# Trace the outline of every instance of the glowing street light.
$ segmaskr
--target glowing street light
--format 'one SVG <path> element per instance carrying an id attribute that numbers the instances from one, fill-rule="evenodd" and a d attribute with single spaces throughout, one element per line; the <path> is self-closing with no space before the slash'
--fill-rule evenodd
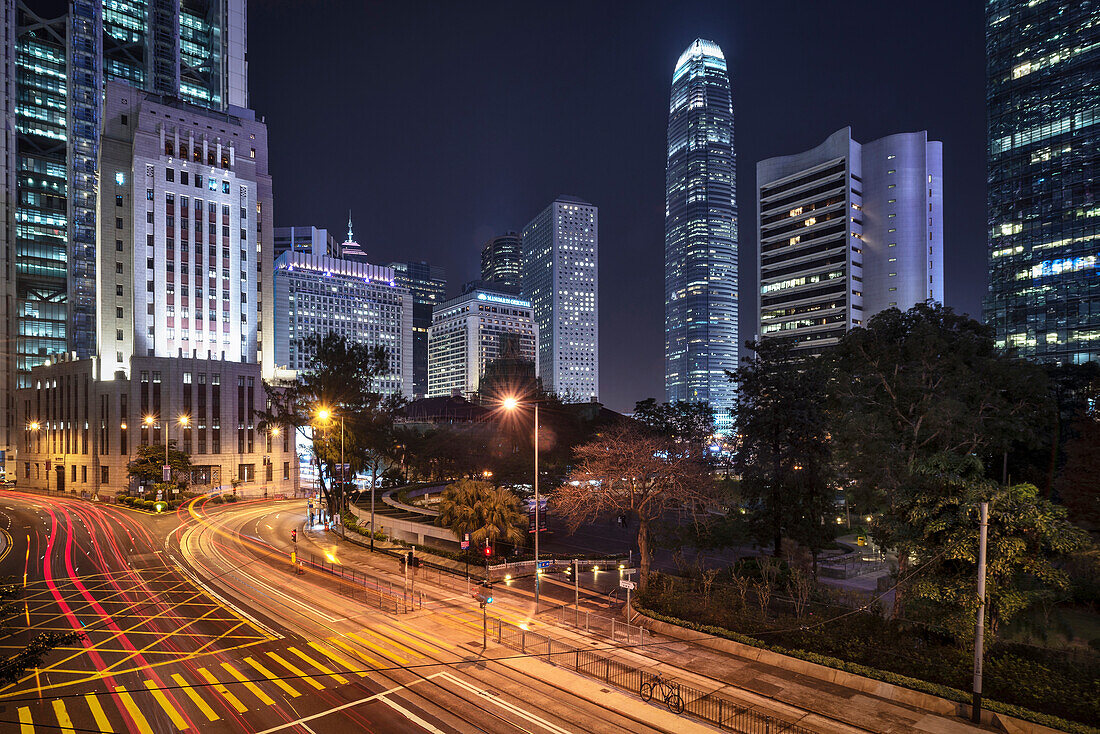
<path id="1" fill-rule="evenodd" d="M 539 570 L 539 537 L 540 525 L 539 516 L 540 510 L 538 458 L 539 405 L 538 400 L 531 400 L 534 407 L 534 474 L 533 483 L 535 499 L 534 508 L 534 557 L 536 570 Z M 505 410 L 512 411 L 516 410 L 520 404 L 519 400 L 513 396 L 507 396 L 502 401 L 502 406 Z M 540 595 L 540 573 L 536 572 L 535 599 L 537 613 Z"/>

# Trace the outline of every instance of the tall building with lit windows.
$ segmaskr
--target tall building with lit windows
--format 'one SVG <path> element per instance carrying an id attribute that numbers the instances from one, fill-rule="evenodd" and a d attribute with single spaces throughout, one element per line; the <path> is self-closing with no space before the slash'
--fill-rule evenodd
<path id="1" fill-rule="evenodd" d="M 412 390 L 404 393 L 408 397 L 418 398 L 427 397 L 429 385 L 428 370 L 429 348 L 429 330 L 432 323 L 433 309 L 445 301 L 447 284 L 446 272 L 443 267 L 421 262 L 391 262 L 389 266 L 393 271 L 396 284 L 408 290 L 412 300 Z"/>
<path id="2" fill-rule="evenodd" d="M 758 279 L 760 294 L 758 337 L 791 339 L 795 349 L 817 353 L 836 344 L 848 329 L 864 325 L 871 316 L 890 307 L 905 310 L 926 300 L 944 301 L 942 144 L 928 139 L 926 131 L 895 134 L 862 145 L 851 138 L 851 128 L 842 128 L 811 150 L 757 163 Z"/>
<path id="3" fill-rule="evenodd" d="M 531 305 L 538 335 L 537 374 L 541 376 L 545 390 L 556 393 L 564 402 L 587 402 L 597 400 L 599 392 L 598 259 L 598 207 L 578 198 L 561 195 L 525 226 L 522 233 L 523 273 L 522 295 Z"/>
<path id="4" fill-rule="evenodd" d="M 0 450 L 6 458 L 13 446 L 13 390 L 28 383 L 28 371 L 60 354 L 94 355 L 97 341 L 96 242 L 99 189 L 105 184 L 98 174 L 105 82 L 118 81 L 141 90 L 213 110 L 247 106 L 247 68 L 245 58 L 245 0 L 118 0 L 109 3 L 98 0 L 0 0 L 0 16 L 6 52 L 0 57 L 0 96 L 6 124 L 0 134 L 0 175 L 8 192 L 0 218 L 0 256 L 5 258 L 0 316 Z"/>
<path id="5" fill-rule="evenodd" d="M 718 429 L 729 429 L 736 390 L 726 374 L 738 367 L 738 242 L 732 100 L 725 56 L 719 46 L 712 41 L 697 39 L 682 53 L 674 69 L 670 99 L 667 146 L 665 232 L 665 386 L 668 401 L 708 402 L 714 410 Z"/>
<path id="6" fill-rule="evenodd" d="M 1081 363 L 1100 359 L 1100 206 L 1097 181 L 1100 174 L 1100 4 L 1075 0 L 989 0 L 986 4 L 986 54 L 987 66 L 989 291 L 983 307 L 986 320 L 994 328 L 997 344 L 1022 356 L 1052 362 Z"/>
<path id="7" fill-rule="evenodd" d="M 483 247 L 481 257 L 481 280 L 487 287 L 501 289 L 518 293 L 521 289 L 522 273 L 522 237 L 514 231 L 490 239 Z"/>

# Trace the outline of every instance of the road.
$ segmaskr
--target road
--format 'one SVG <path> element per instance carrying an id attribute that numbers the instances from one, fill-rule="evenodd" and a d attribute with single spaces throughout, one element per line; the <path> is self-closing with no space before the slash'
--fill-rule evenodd
<path id="1" fill-rule="evenodd" d="M 78 630 L 86 636 L 81 643 L 52 652 L 43 665 L 0 691 L 0 730 L 28 732 L 306 732 L 550 732 L 703 732 L 711 729 L 549 665 L 520 659 L 503 648 L 482 650 L 480 610 L 464 592 L 429 589 L 422 609 L 408 614 L 381 613 L 356 598 L 350 585 L 319 573 L 294 574 L 289 559 L 291 527 L 299 527 L 299 551 L 339 558 L 335 542 L 301 531 L 304 502 L 260 502 L 218 507 L 204 502 L 190 503 L 173 515 L 151 516 L 122 508 L 60 498 L 7 492 L 0 496 L 0 526 L 12 539 L 0 562 L 0 572 L 24 587 L 18 624 L 34 632 Z M 12 654 L 30 638 L 30 632 L 0 639 L 5 656 Z M 516 623 L 536 625 L 519 606 L 507 611 Z M 375 571 L 400 582 L 396 567 Z"/>

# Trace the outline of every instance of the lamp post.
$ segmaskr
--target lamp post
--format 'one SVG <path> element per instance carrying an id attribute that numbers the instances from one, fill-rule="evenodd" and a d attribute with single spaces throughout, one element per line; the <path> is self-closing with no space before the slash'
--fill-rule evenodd
<path id="1" fill-rule="evenodd" d="M 536 615 L 538 611 L 540 596 L 539 540 L 540 522 L 539 473 L 538 468 L 538 459 L 539 443 L 538 439 L 539 425 L 538 412 L 539 404 L 537 400 L 533 400 L 534 412 L 534 475 L 533 480 L 534 496 L 534 549 L 535 571 L 535 593 Z M 515 397 L 506 397 L 501 404 L 506 410 L 513 411 L 521 404 Z"/>
<path id="2" fill-rule="evenodd" d="M 341 482 L 337 499 L 337 509 L 340 516 L 341 537 L 346 539 L 346 530 L 343 523 L 342 514 L 344 510 L 344 495 L 345 491 L 344 482 L 345 475 L 344 468 L 344 420 L 342 414 L 340 417 L 340 435 L 341 439 L 340 462 L 340 478 Z M 323 407 L 317 411 L 317 417 L 325 424 L 326 428 L 333 416 L 330 409 Z"/>
<path id="3" fill-rule="evenodd" d="M 41 427 L 39 421 L 33 421 L 27 424 L 27 430 L 36 433 L 36 449 L 35 453 L 39 453 L 40 445 L 37 434 Z M 49 490 L 49 469 L 46 472 L 47 494 Z"/>

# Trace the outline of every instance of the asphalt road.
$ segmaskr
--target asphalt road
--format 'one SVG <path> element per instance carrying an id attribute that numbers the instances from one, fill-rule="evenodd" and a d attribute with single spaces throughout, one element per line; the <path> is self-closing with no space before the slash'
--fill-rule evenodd
<path id="1" fill-rule="evenodd" d="M 422 609 L 406 614 L 382 613 L 357 598 L 354 586 L 314 571 L 296 575 L 289 561 L 291 527 L 299 529 L 298 551 L 339 560 L 340 550 L 333 541 L 303 531 L 304 502 L 260 502 L 218 507 L 199 501 L 172 515 L 156 517 L 121 508 L 53 497 L 6 492 L 0 495 L 0 526 L 12 539 L 0 562 L 0 572 L 24 587 L 19 617 L 6 623 L 29 630 L 0 639 L 6 657 L 38 632 L 78 630 L 85 635 L 81 643 L 54 651 L 41 666 L 0 691 L 0 731 L 39 732 L 304 732 L 308 734 L 344 732 L 628 732 L 703 731 L 700 725 L 681 719 L 661 719 L 652 707 L 607 690 L 611 708 L 579 694 L 549 673 L 535 674 L 481 646 L 481 613 L 464 590 L 428 589 Z M 373 570 L 393 583 L 404 582 L 395 567 Z"/>

